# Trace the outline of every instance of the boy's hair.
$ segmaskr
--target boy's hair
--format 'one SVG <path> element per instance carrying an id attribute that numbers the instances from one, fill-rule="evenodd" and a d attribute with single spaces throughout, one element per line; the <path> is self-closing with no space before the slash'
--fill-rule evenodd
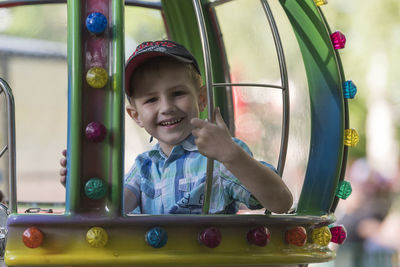
<path id="1" fill-rule="evenodd" d="M 183 62 L 176 59 L 172 57 L 164 56 L 158 56 L 160 57 L 155 57 L 147 61 L 138 67 L 131 76 L 129 93 L 128 98 L 132 97 L 134 89 L 133 86 L 133 80 L 138 77 L 145 75 L 146 73 L 150 73 L 159 74 L 160 70 L 166 68 L 181 68 L 185 73 L 197 90 L 199 90 L 202 85 L 202 80 L 201 76 L 192 64 Z"/>
<path id="2" fill-rule="evenodd" d="M 125 92 L 129 100 L 132 95 L 132 88 L 131 83 L 133 74 L 135 73 L 137 69 L 150 60 L 159 57 L 165 57 L 172 58 L 179 62 L 183 63 L 186 65 L 191 65 L 194 69 L 200 76 L 200 70 L 197 62 L 193 55 L 183 46 L 177 43 L 167 40 L 162 41 L 145 42 L 137 46 L 136 50 L 128 60 L 125 69 Z"/>

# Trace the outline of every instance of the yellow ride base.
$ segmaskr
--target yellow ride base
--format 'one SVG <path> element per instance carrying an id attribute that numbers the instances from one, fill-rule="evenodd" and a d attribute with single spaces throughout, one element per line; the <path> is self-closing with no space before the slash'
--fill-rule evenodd
<path id="1" fill-rule="evenodd" d="M 335 253 L 327 247 L 314 244 L 309 237 L 306 245 L 300 247 L 286 243 L 285 238 L 285 231 L 294 226 L 303 226 L 307 231 L 308 237 L 314 228 L 329 224 L 334 221 L 333 216 L 316 217 L 318 216 L 274 215 L 235 215 L 193 216 L 189 215 L 169 216 L 139 216 L 93 219 L 79 218 L 75 216 L 37 214 L 33 215 L 11 215 L 9 221 L 9 231 L 5 257 L 6 265 L 11 266 L 253 266 L 267 266 L 271 264 L 302 264 L 328 261 L 334 259 Z M 263 226 L 269 229 L 271 236 L 269 244 L 264 247 L 259 247 L 248 242 L 246 237 L 248 231 L 257 226 Z M 222 235 L 222 241 L 217 248 L 208 248 L 199 241 L 198 237 L 200 232 L 210 226 L 218 227 Z M 168 239 L 166 245 L 161 248 L 153 248 L 145 242 L 145 233 L 156 225 L 167 231 Z M 44 235 L 44 240 L 41 246 L 33 249 L 25 246 L 22 240 L 22 232 L 31 225 L 40 229 Z M 86 231 L 95 226 L 101 227 L 107 232 L 108 242 L 103 248 L 94 248 L 86 240 Z"/>

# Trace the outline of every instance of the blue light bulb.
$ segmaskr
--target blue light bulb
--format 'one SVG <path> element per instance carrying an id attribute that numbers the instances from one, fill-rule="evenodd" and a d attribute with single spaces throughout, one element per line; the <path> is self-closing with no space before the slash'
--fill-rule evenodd
<path id="1" fill-rule="evenodd" d="M 344 98 L 349 99 L 353 99 L 355 96 L 357 92 L 357 88 L 355 84 L 351 81 L 353 80 L 348 80 L 343 83 L 343 92 Z"/>
<path id="2" fill-rule="evenodd" d="M 168 238 L 167 232 L 162 228 L 158 227 L 155 227 L 151 229 L 146 233 L 146 242 L 151 246 L 155 248 L 160 248 L 164 246 L 167 242 Z"/>
<path id="3" fill-rule="evenodd" d="M 103 32 L 106 28 L 108 23 L 107 20 L 107 18 L 103 14 L 98 12 L 94 12 L 94 13 L 89 14 L 86 20 L 86 26 L 90 33 L 99 34 Z"/>

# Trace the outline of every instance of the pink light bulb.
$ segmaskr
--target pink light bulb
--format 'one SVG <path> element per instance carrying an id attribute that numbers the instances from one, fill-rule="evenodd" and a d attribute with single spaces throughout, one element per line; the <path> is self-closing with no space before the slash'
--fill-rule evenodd
<path id="1" fill-rule="evenodd" d="M 345 47 L 346 39 L 345 35 L 340 32 L 341 31 L 336 31 L 330 35 L 333 46 L 335 50 L 339 49 L 343 49 Z"/>

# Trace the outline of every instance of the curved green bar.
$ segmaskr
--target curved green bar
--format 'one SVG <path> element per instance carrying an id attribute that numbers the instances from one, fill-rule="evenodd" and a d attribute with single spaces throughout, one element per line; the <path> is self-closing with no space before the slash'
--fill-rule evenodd
<path id="1" fill-rule="evenodd" d="M 184 1 L 176 0 L 162 0 L 162 6 L 171 39 L 183 44 L 191 51 L 197 60 L 203 77 L 204 77 L 204 66 L 201 42 L 196 18 L 192 2 L 191 0 Z M 209 2 L 208 0 L 202 0 L 201 2 L 203 9 L 204 18 L 206 25 L 211 57 L 213 82 L 225 82 L 223 67 L 223 57 L 218 49 L 218 41 L 211 26 L 211 20 L 209 15 L 207 6 Z M 214 90 L 214 101 L 215 105 L 220 107 L 222 115 L 229 126 L 228 118 L 229 119 L 228 113 L 227 98 L 228 97 L 225 90 Z M 202 114 L 202 117 L 207 117 L 206 114 Z"/>
<path id="2" fill-rule="evenodd" d="M 335 52 L 332 46 L 328 30 L 313 0 L 294 1 L 286 0 L 279 0 L 290 20 L 300 47 L 304 62 L 308 80 L 311 110 L 311 134 L 309 158 L 305 179 L 297 209 L 297 214 L 319 215 L 329 213 L 334 199 L 342 165 L 344 132 L 344 106 L 341 77 Z"/>

